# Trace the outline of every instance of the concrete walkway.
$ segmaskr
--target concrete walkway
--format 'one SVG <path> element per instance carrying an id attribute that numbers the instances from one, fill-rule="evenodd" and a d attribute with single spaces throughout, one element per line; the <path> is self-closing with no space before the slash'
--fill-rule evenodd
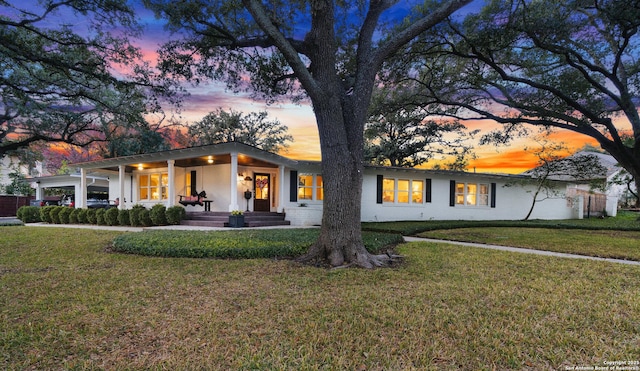
<path id="1" fill-rule="evenodd" d="M 464 246 L 489 249 L 512 252 L 558 257 L 564 258 L 592 260 L 631 265 L 640 266 L 640 261 L 635 261 L 618 259 L 595 257 L 582 255 L 554 252 L 524 248 L 495 245 L 445 240 L 432 239 L 415 237 L 409 237 L 405 236 L 404 238 L 406 242 L 420 242 L 443 243 Z"/>

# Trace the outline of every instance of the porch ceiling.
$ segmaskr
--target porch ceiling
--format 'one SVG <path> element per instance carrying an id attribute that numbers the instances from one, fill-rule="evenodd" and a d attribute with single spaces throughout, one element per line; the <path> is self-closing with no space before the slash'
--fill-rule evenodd
<path id="1" fill-rule="evenodd" d="M 237 142 L 229 142 L 211 145 L 144 154 L 105 159 L 75 164 L 76 166 L 86 169 L 100 169 L 118 171 L 118 166 L 123 165 L 128 173 L 138 168 L 149 169 L 167 167 L 167 160 L 175 160 L 175 166 L 180 167 L 202 166 L 231 163 L 231 153 L 238 153 L 238 165 L 245 166 L 276 168 L 281 165 L 290 166 L 295 166 L 298 162 L 273 153 L 268 152 Z"/>
<path id="2" fill-rule="evenodd" d="M 228 154 L 223 154 L 221 155 L 211 155 L 180 159 L 175 159 L 175 166 L 184 168 L 188 167 L 205 166 L 220 164 L 227 164 L 231 163 L 231 156 Z M 238 156 L 238 166 L 245 166 L 271 168 L 277 168 L 278 165 L 246 155 L 240 154 Z M 126 165 L 126 172 L 131 172 L 138 169 L 141 164 L 143 169 L 167 168 L 167 161 L 160 161 L 146 162 L 142 161 L 131 165 Z M 118 166 L 104 168 L 108 170 L 118 171 Z"/>

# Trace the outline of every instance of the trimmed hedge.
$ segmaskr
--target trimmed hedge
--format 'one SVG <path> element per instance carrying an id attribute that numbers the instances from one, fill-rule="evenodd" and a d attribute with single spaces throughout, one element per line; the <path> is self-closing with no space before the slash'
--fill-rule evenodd
<path id="1" fill-rule="evenodd" d="M 63 206 L 47 206 L 43 207 L 27 206 L 21 207 L 18 211 L 18 218 L 24 222 L 36 222 L 43 221 L 52 224 L 74 224 L 83 223 L 112 226 L 148 226 L 174 224 L 179 224 L 186 214 L 184 208 L 180 206 L 175 206 L 168 209 L 163 204 L 157 204 L 150 210 L 141 205 L 135 205 L 131 210 L 120 210 L 116 208 L 100 209 L 76 209 Z"/>
<path id="2" fill-rule="evenodd" d="M 41 221 L 48 223 L 52 223 L 53 222 L 50 214 L 53 209 L 57 207 L 58 206 L 45 206 L 40 208 L 40 215 Z"/>
<path id="3" fill-rule="evenodd" d="M 160 226 L 168 224 L 167 223 L 166 212 L 166 208 L 164 205 L 160 204 L 156 204 L 151 208 L 150 213 L 149 213 L 152 224 Z"/>
<path id="4" fill-rule="evenodd" d="M 70 222 L 70 215 L 74 209 L 70 208 L 71 207 L 60 206 L 60 210 L 58 214 L 59 219 L 61 224 L 69 224 Z"/>
<path id="5" fill-rule="evenodd" d="M 21 220 L 22 222 L 27 223 L 33 223 L 41 221 L 40 214 L 40 208 L 36 206 L 21 206 L 17 211 L 17 218 Z"/>
<path id="6" fill-rule="evenodd" d="M 270 230 L 225 231 L 200 232 L 161 230 L 125 234 L 118 236 L 114 239 L 112 247 L 114 251 L 149 256 L 200 258 L 289 258 L 301 255 L 317 240 L 319 229 L 274 229 Z M 363 232 L 363 239 L 367 250 L 373 253 L 378 253 L 386 247 L 403 242 L 402 236 L 398 234 Z"/>
<path id="7" fill-rule="evenodd" d="M 117 208 L 110 208 L 105 211 L 105 221 L 107 225 L 111 226 L 115 226 L 119 225 L 118 217 L 119 213 Z"/>
<path id="8" fill-rule="evenodd" d="M 167 208 L 166 213 L 166 215 L 167 223 L 171 225 L 178 225 L 184 219 L 186 215 L 186 211 L 184 207 L 180 206 L 174 206 Z"/>
<path id="9" fill-rule="evenodd" d="M 128 209 L 121 209 L 123 210 L 118 210 L 118 221 L 119 225 L 125 226 L 129 226 L 130 224 L 130 219 L 129 217 L 130 213 Z"/>

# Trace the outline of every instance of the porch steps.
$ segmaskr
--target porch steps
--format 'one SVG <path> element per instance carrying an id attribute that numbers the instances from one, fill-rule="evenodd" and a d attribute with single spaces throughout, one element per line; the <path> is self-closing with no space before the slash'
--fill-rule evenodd
<path id="1" fill-rule="evenodd" d="M 228 226 L 229 212 L 187 212 L 185 219 L 180 223 L 183 225 L 213 227 L 224 227 Z M 285 226 L 286 225 L 291 225 L 289 221 L 284 220 L 285 216 L 285 213 L 264 212 L 245 212 L 245 227 Z"/>

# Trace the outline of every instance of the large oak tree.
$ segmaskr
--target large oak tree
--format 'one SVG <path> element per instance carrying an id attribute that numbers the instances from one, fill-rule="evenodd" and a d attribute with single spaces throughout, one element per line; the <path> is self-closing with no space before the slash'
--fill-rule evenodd
<path id="1" fill-rule="evenodd" d="M 421 71 L 403 83 L 421 93 L 413 98 L 436 113 L 463 119 L 489 118 L 504 125 L 505 130 L 492 133 L 488 138 L 498 142 L 508 141 L 514 134 L 522 133 L 523 125 L 568 130 L 594 138 L 602 148 L 614 157 L 625 170 L 635 178 L 636 188 L 640 189 L 640 67 L 640 0 L 594 0 L 566 1 L 494 0 L 487 3 L 481 12 L 469 16 L 462 22 L 449 21 L 432 34 L 440 43 L 415 44 L 410 58 L 405 58 L 404 66 Z"/>
<path id="2" fill-rule="evenodd" d="M 147 0 L 147 4 L 161 17 L 166 18 L 170 27 L 185 37 L 167 45 L 162 54 L 166 70 L 184 76 L 193 81 L 204 77 L 225 80 L 230 88 L 240 89 L 247 80 L 253 92 L 270 102 L 284 94 L 295 100 L 306 96 L 312 103 L 320 138 L 324 190 L 325 194 L 321 232 L 318 240 L 302 260 L 326 262 L 333 266 L 351 265 L 368 267 L 388 265 L 390 258 L 370 255 L 364 247 L 360 230 L 363 169 L 363 131 L 376 76 L 386 59 L 471 0 L 462 0 L 416 3 L 416 8 L 407 13 L 396 0 L 346 1 L 317 0 L 303 1 L 260 1 L 256 0 L 198 1 Z M 397 17 L 398 12 L 403 12 L 407 17 Z"/>
<path id="3" fill-rule="evenodd" d="M 119 141 L 153 129 L 146 122 L 146 115 L 161 110 L 157 98 L 168 91 L 164 86 L 152 84 L 155 78 L 140 59 L 141 55 L 129 40 L 139 32 L 134 10 L 123 0 L 46 0 L 37 2 L 0 1 L 0 135 L 0 157 L 8 152 L 27 147 L 36 142 L 57 142 L 83 146 L 112 139 L 107 134 L 117 132 L 127 134 L 114 139 Z"/>

